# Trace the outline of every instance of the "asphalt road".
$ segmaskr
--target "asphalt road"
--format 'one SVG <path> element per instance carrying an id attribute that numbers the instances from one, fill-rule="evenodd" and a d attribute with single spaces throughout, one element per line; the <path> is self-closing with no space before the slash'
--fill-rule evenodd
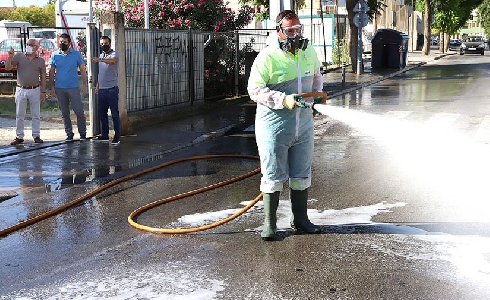
<path id="1" fill-rule="evenodd" d="M 216 159 L 182 163 L 135 178 L 107 190 L 56 216 L 0 239 L 1 299 L 405 299 L 486 299 L 490 297 L 490 240 L 486 177 L 488 147 L 490 143 L 490 108 L 486 91 L 490 58 L 454 55 L 396 77 L 333 99 L 325 109 L 328 115 L 315 119 L 315 154 L 312 185 L 309 196 L 309 217 L 323 228 L 319 235 L 299 235 L 289 228 L 289 204 L 287 192 L 281 194 L 278 225 L 281 229 L 281 241 L 265 243 L 258 238 L 263 216 L 260 202 L 244 215 L 222 226 L 194 234 L 172 235 L 147 233 L 129 226 L 126 217 L 137 207 L 162 198 L 191 190 L 250 171 L 259 165 L 254 159 Z M 61 184 L 56 192 L 35 193 L 28 197 L 24 194 L 1 203 L 1 219 L 6 223 L 36 215 L 47 207 L 57 207 L 117 177 L 157 165 L 165 161 L 199 155 L 233 153 L 257 155 L 253 131 L 253 109 L 246 105 L 237 111 L 243 121 L 241 129 L 172 152 L 158 151 L 158 145 L 151 145 L 157 155 L 141 158 L 142 149 L 149 149 L 143 137 L 129 137 L 117 148 L 92 142 L 60 145 L 40 152 L 34 151 L 1 162 L 16 170 L 37 156 L 51 166 L 74 150 L 81 158 L 94 151 L 101 155 L 98 159 L 76 162 L 60 168 L 72 179 L 72 185 Z M 242 207 L 258 194 L 259 175 L 229 186 L 159 206 L 139 216 L 137 221 L 150 226 L 172 228 L 199 226 L 224 217 Z M 35 174 L 29 172 L 34 166 L 26 165 L 25 169 L 26 191 L 40 182 L 55 182 L 61 175 L 45 171 Z M 225 117 L 214 116 L 187 123 L 183 119 L 176 128 L 204 128 L 205 122 L 227 122 Z M 102 171 L 107 166 L 106 175 L 73 184 L 78 170 Z M 163 130 L 149 133 L 172 140 L 185 132 L 173 133 Z M 107 165 L 100 163 L 104 154 L 107 158 Z"/>

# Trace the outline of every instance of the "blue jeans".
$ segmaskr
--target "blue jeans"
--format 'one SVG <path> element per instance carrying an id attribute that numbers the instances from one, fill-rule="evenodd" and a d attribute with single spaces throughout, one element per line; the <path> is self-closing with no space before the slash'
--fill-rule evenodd
<path id="1" fill-rule="evenodd" d="M 119 139 L 120 135 L 120 120 L 118 106 L 118 94 L 119 90 L 117 86 L 111 88 L 98 90 L 98 109 L 101 128 L 101 137 L 109 137 L 108 109 L 110 108 L 113 121 L 114 129 L 114 139 Z"/>

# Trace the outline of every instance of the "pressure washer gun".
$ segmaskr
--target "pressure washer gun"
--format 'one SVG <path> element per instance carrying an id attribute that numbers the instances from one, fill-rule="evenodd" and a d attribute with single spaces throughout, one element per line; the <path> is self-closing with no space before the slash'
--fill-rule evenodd
<path id="1" fill-rule="evenodd" d="M 303 93 L 296 96 L 295 97 L 296 102 L 296 106 L 302 108 L 311 108 L 313 111 L 313 115 L 316 116 L 316 115 L 320 114 L 314 107 L 315 104 L 324 104 L 326 103 L 327 95 L 325 92 L 310 92 L 308 93 Z M 308 98 L 313 98 L 313 101 L 311 101 L 305 100 Z"/>

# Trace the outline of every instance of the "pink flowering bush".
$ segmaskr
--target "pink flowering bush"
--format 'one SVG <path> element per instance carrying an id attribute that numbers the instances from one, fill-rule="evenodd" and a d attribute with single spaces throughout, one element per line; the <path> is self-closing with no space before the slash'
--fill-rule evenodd
<path id="1" fill-rule="evenodd" d="M 247 5 L 242 6 L 237 13 L 230 8 L 226 7 L 222 0 L 150 0 L 148 4 L 149 8 L 149 24 L 151 29 L 188 29 L 189 27 L 197 30 L 210 31 L 226 31 L 239 29 L 250 23 L 254 16 L 255 10 Z M 121 11 L 124 15 L 127 27 L 138 28 L 143 28 L 145 19 L 144 14 L 144 2 L 136 0 L 121 0 L 120 5 Z M 114 0 L 98 0 L 94 2 L 94 11 L 96 18 L 102 10 L 111 11 L 115 11 L 115 4 Z"/>
<path id="2" fill-rule="evenodd" d="M 86 55 L 87 49 L 86 35 L 85 35 L 84 31 L 80 31 L 79 30 L 78 35 L 76 38 L 76 47 L 79 52 L 84 56 Z"/>
<path id="3" fill-rule="evenodd" d="M 197 30 L 215 32 L 211 37 L 211 41 L 205 49 L 205 97 L 233 93 L 234 83 L 235 57 L 236 57 L 233 31 L 244 27 L 251 22 L 255 14 L 255 9 L 245 4 L 236 12 L 224 4 L 222 0 L 149 0 L 149 28 L 154 29 L 174 29 L 179 30 L 191 28 Z M 140 0 L 121 0 L 120 8 L 124 16 L 126 26 L 134 28 L 145 28 L 144 2 Z M 114 0 L 99 0 L 94 2 L 94 16 L 99 17 L 102 10 L 115 11 Z"/>

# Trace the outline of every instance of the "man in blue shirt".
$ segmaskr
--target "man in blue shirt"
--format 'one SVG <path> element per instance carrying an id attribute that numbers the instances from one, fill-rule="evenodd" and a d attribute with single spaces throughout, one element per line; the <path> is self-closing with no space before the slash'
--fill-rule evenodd
<path id="1" fill-rule="evenodd" d="M 57 98 L 62 115 L 66 134 L 67 134 L 66 142 L 72 142 L 74 134 L 72 128 L 70 116 L 70 101 L 77 118 L 77 126 L 81 141 L 86 139 L 86 119 L 84 113 L 78 80 L 78 68 L 83 80 L 82 90 L 84 97 L 87 97 L 87 75 L 85 63 L 80 53 L 74 49 L 70 48 L 71 40 L 70 36 L 64 33 L 60 35 L 59 43 L 59 51 L 53 52 L 49 62 L 50 68 L 49 74 L 50 92 L 51 96 Z"/>
<path id="2" fill-rule="evenodd" d="M 100 39 L 101 55 L 97 58 L 93 57 L 91 61 L 99 63 L 99 74 L 96 88 L 96 92 L 98 95 L 98 109 L 101 128 L 101 135 L 95 140 L 109 142 L 109 131 L 108 110 L 110 107 L 114 128 L 114 136 L 111 144 L 116 145 L 120 143 L 120 120 L 118 106 L 118 55 L 116 51 L 111 48 L 111 39 L 107 36 L 102 36 Z"/>

